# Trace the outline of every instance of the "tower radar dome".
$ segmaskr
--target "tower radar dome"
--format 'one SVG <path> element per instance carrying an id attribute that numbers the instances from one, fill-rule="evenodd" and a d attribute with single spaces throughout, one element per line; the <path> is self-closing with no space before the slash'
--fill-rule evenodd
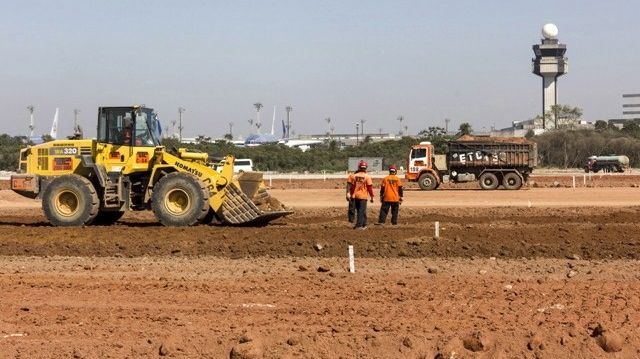
<path id="1" fill-rule="evenodd" d="M 558 29 L 556 25 L 551 23 L 550 23 L 543 25 L 542 31 L 542 35 L 543 35 L 545 39 L 554 39 L 557 37 L 558 33 Z"/>

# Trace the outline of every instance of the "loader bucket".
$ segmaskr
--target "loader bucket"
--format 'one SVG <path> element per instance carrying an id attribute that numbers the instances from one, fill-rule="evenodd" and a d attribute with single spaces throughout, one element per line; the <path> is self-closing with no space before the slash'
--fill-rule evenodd
<path id="1" fill-rule="evenodd" d="M 225 223 L 233 225 L 265 225 L 269 222 L 276 219 L 294 213 L 283 205 L 275 198 L 269 195 L 262 181 L 262 173 L 256 172 L 245 172 L 226 187 L 226 196 L 222 206 L 221 218 Z"/>

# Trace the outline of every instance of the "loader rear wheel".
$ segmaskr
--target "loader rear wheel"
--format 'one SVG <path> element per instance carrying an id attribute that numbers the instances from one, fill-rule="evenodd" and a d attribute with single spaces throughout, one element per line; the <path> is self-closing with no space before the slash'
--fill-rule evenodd
<path id="1" fill-rule="evenodd" d="M 54 178 L 45 189 L 42 196 L 42 204 L 45 215 L 49 222 L 55 226 L 80 226 L 89 224 L 94 220 L 98 213 L 99 201 L 96 191 L 92 183 L 87 179 L 78 175 L 72 174 Z"/>
<path id="2" fill-rule="evenodd" d="M 423 190 L 433 190 L 437 188 L 438 184 L 438 183 L 434 175 L 430 173 L 424 173 L 419 177 L 418 182 L 419 187 Z"/>
<path id="3" fill-rule="evenodd" d="M 493 190 L 497 188 L 499 184 L 499 182 L 497 177 L 494 173 L 488 172 L 486 172 L 481 175 L 479 179 L 480 187 L 484 190 Z"/>
<path id="4" fill-rule="evenodd" d="M 154 187 L 152 197 L 152 208 L 155 215 L 159 222 L 166 226 L 188 226 L 193 225 L 203 220 L 206 216 L 209 210 L 209 192 L 205 190 L 204 184 L 191 174 L 173 172 L 161 178 Z"/>
<path id="5" fill-rule="evenodd" d="M 93 220 L 92 225 L 109 225 L 113 224 L 119 220 L 123 216 L 125 212 L 123 211 L 99 211 L 99 212 L 95 219 Z"/>

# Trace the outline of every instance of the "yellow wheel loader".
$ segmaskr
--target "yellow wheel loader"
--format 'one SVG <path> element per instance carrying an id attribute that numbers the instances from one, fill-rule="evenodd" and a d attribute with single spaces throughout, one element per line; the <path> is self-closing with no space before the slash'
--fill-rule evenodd
<path id="1" fill-rule="evenodd" d="M 158 221 L 165 226 L 186 226 L 218 220 L 231 225 L 262 225 L 291 213 L 277 199 L 270 197 L 263 183 L 261 173 L 247 171 L 234 178 L 232 156 L 227 156 L 221 171 L 217 171 L 207 165 L 207 154 L 180 149 L 170 152 L 160 145 L 160 125 L 154 110 L 140 106 L 127 107 L 100 107 L 96 140 L 58 140 L 21 149 L 18 174 L 11 176 L 11 190 L 30 198 L 41 198 L 43 211 L 49 222 L 55 226 L 79 226 L 93 224 L 107 225 L 115 222 L 128 210 L 152 210 Z"/>

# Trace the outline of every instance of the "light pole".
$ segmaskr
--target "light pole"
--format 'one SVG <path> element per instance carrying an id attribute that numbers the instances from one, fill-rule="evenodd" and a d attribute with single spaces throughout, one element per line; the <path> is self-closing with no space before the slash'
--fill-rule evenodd
<path id="1" fill-rule="evenodd" d="M 182 132 L 183 128 L 182 123 L 182 113 L 187 110 L 186 109 L 182 107 L 178 107 L 179 117 L 179 124 L 178 128 L 179 132 L 179 142 L 182 143 Z"/>
<path id="2" fill-rule="evenodd" d="M 32 105 L 27 106 L 27 108 L 30 114 L 30 123 L 29 127 L 30 133 L 30 137 L 31 139 L 34 135 L 35 124 L 34 123 L 34 106 Z"/>
<path id="3" fill-rule="evenodd" d="M 332 118 L 329 117 L 325 118 L 325 123 L 326 121 L 329 128 L 328 134 L 330 135 L 331 133 L 331 119 Z"/>
<path id="4" fill-rule="evenodd" d="M 257 131 L 259 134 L 261 125 L 260 118 L 260 111 L 263 106 L 260 102 L 254 103 L 254 105 L 256 109 L 256 123 Z"/>
<path id="5" fill-rule="evenodd" d="M 356 125 L 356 145 L 359 145 L 359 128 L 360 124 L 358 123 L 354 124 Z"/>
<path id="6" fill-rule="evenodd" d="M 363 119 L 361 119 L 360 122 L 360 130 L 364 141 L 364 123 L 367 121 Z"/>
<path id="7" fill-rule="evenodd" d="M 80 126 L 78 123 L 78 115 L 80 111 L 80 110 L 76 108 L 73 110 L 74 116 L 74 136 L 80 138 L 82 137 L 82 131 Z"/>
<path id="8" fill-rule="evenodd" d="M 285 108 L 287 116 L 286 131 L 285 138 L 288 139 L 290 138 L 290 125 L 291 127 L 290 120 L 290 114 L 293 108 L 290 105 Z"/>
<path id="9" fill-rule="evenodd" d="M 233 134 L 232 130 L 233 126 L 233 122 L 230 122 L 228 123 L 229 127 L 229 134 L 231 138 L 230 137 L 231 141 L 233 138 Z"/>
<path id="10" fill-rule="evenodd" d="M 399 134 L 401 137 L 402 135 L 402 123 L 404 119 L 402 115 L 400 115 L 397 119 L 399 122 L 400 127 Z"/>

